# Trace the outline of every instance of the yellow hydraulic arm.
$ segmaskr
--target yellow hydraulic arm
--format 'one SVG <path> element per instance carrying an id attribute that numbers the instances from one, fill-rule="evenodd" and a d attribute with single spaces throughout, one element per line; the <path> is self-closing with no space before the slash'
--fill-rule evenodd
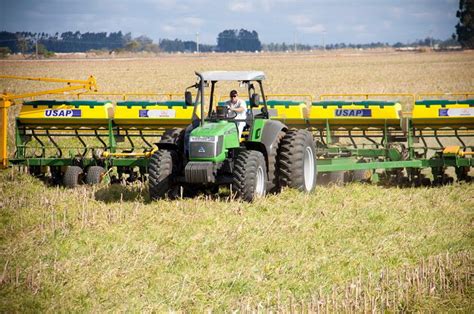
<path id="1" fill-rule="evenodd" d="M 61 88 L 47 90 L 21 94 L 17 94 L 1 93 L 0 96 L 0 168 L 6 168 L 8 164 L 7 138 L 8 134 L 8 108 L 15 105 L 15 99 L 27 98 L 44 95 L 62 93 L 77 90 L 82 90 L 97 91 L 97 85 L 95 77 L 91 76 L 86 80 L 71 80 L 56 78 L 43 78 L 0 75 L 0 79 L 11 79 L 24 80 L 39 81 L 55 83 L 66 83 L 66 86 Z"/>

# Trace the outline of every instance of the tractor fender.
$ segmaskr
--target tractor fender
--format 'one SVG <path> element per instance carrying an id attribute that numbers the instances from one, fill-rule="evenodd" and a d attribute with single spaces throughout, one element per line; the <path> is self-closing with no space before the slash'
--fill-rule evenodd
<path id="1" fill-rule="evenodd" d="M 181 128 L 170 128 L 172 129 L 165 130 L 165 131 L 161 137 L 160 142 L 156 143 L 157 147 L 160 149 L 171 149 L 181 151 L 183 150 L 184 142 L 185 131 Z"/>
<path id="2" fill-rule="evenodd" d="M 259 142 L 255 142 L 247 141 L 249 142 L 245 142 L 245 148 L 248 150 L 255 150 L 261 152 L 265 157 L 267 160 L 267 149 L 263 143 Z M 240 151 L 240 149 L 235 150 L 238 151 Z"/>
<path id="3" fill-rule="evenodd" d="M 265 146 L 267 155 L 273 148 L 272 146 L 275 142 L 276 137 L 277 138 L 280 131 L 285 131 L 289 128 L 281 122 L 276 120 L 267 120 L 263 127 L 262 133 L 261 140 L 260 142 Z"/>

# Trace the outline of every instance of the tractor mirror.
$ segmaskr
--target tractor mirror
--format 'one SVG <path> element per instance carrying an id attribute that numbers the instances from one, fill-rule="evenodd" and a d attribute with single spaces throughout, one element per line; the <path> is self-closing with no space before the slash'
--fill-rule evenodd
<path id="1" fill-rule="evenodd" d="M 189 91 L 186 91 L 184 95 L 185 97 L 185 104 L 188 106 L 193 106 L 192 95 L 193 94 Z"/>
<path id="2" fill-rule="evenodd" d="M 251 107 L 258 107 L 260 103 L 260 99 L 259 94 L 254 93 L 254 95 L 253 93 L 250 100 L 251 104 L 250 102 Z"/>

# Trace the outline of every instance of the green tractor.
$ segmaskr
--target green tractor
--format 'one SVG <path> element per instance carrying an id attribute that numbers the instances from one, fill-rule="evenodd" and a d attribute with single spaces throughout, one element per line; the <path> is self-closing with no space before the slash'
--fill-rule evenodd
<path id="1" fill-rule="evenodd" d="M 157 145 L 158 149 L 150 158 L 148 169 L 150 198 L 154 200 L 168 197 L 172 198 L 184 194 L 192 195 L 194 191 L 202 189 L 217 190 L 220 185 L 226 185 L 243 200 L 251 201 L 268 193 L 280 192 L 281 187 L 286 186 L 310 193 L 316 187 L 316 152 L 312 134 L 306 130 L 290 129 L 280 121 L 270 119 L 262 82 L 266 76 L 261 71 L 211 71 L 196 74 L 199 81 L 185 90 L 185 101 L 187 106 L 194 106 L 192 123 L 185 129 L 174 128 L 166 131 Z M 225 106 L 219 105 L 215 93 L 217 83 L 224 81 L 236 82 L 248 90 L 248 99 L 245 119 L 237 119 L 236 114 Z M 238 123 L 246 123 L 242 133 L 239 135 Z M 191 88 L 198 89 L 193 103 Z M 206 98 L 209 99 L 206 111 Z M 205 91 L 210 87 L 210 93 Z"/>

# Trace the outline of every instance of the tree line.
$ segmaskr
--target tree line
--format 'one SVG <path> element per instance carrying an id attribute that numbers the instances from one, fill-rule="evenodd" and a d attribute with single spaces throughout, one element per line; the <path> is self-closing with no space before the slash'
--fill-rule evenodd
<path id="1" fill-rule="evenodd" d="M 108 33 L 104 32 L 90 32 L 82 33 L 78 31 L 73 32 L 71 31 L 61 33 L 49 34 L 47 33 L 19 32 L 14 33 L 5 31 L 0 31 L 0 46 L 12 53 L 30 53 L 39 50 L 40 54 L 48 52 L 85 52 L 93 50 L 104 50 L 120 52 L 123 51 L 130 51 L 134 52 L 143 51 L 157 52 L 161 51 L 166 52 L 193 52 L 198 50 L 198 44 L 194 41 L 185 41 L 178 39 L 160 39 L 158 45 L 146 36 L 132 37 L 131 33 L 122 34 L 122 31 Z M 249 31 L 243 29 L 239 30 L 226 30 L 220 33 L 217 38 L 218 44 L 214 45 L 199 44 L 199 51 L 204 52 L 218 51 L 222 52 L 245 51 L 260 51 L 262 47 L 256 31 Z"/>

